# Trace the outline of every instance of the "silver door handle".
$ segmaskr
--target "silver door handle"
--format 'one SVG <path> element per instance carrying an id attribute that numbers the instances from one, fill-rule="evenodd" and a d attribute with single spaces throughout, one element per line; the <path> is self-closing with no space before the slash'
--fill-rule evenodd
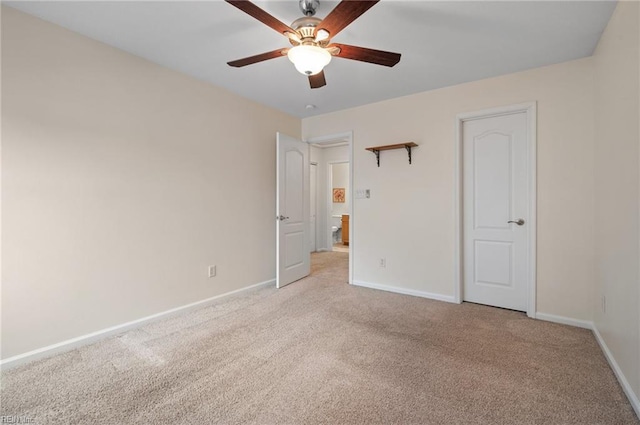
<path id="1" fill-rule="evenodd" d="M 287 219 L 289 219 L 289 217 L 286 217 L 282 215 L 279 216 L 275 218 L 278 220 L 283 221 Z"/>
<path id="2" fill-rule="evenodd" d="M 519 226 L 520 226 L 524 225 L 525 221 L 524 220 L 520 218 L 521 219 L 519 219 L 515 221 L 511 220 L 507 222 L 510 223 L 514 223 L 518 225 Z"/>

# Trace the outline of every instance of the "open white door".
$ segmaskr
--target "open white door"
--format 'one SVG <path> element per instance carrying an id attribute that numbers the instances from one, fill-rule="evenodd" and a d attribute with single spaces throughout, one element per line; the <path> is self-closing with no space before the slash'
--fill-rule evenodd
<path id="1" fill-rule="evenodd" d="M 310 262 L 309 241 L 310 237 L 309 222 L 310 217 L 309 178 L 309 145 L 287 135 L 277 132 L 277 197 L 276 201 L 277 243 L 276 286 L 280 288 L 304 277 L 310 274 Z"/>

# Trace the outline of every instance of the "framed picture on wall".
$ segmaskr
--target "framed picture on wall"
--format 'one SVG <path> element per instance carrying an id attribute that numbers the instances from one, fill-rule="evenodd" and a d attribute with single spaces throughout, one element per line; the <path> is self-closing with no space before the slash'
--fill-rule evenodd
<path id="1" fill-rule="evenodd" d="M 345 201 L 345 188 L 333 188 L 333 202 L 336 203 L 344 203 Z"/>

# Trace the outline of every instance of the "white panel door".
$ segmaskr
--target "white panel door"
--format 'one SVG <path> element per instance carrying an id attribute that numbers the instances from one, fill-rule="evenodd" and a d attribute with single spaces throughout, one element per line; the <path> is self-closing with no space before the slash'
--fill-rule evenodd
<path id="1" fill-rule="evenodd" d="M 277 223 L 277 249 L 276 284 L 279 289 L 310 274 L 309 225 L 309 145 L 281 133 L 277 133 L 277 209 L 276 213 Z"/>
<path id="2" fill-rule="evenodd" d="M 477 303 L 523 311 L 527 311 L 527 279 L 528 233 L 526 229 L 528 221 L 527 152 L 527 116 L 525 112 L 466 121 L 463 125 L 463 256 L 464 300 Z"/>

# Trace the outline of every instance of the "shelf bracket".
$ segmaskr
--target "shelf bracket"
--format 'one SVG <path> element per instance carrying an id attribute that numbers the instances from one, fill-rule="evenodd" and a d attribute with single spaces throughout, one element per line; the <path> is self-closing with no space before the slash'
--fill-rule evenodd
<path id="1" fill-rule="evenodd" d="M 380 150 L 374 149 L 371 151 L 376 155 L 377 165 L 379 168 L 380 166 Z"/>
<path id="2" fill-rule="evenodd" d="M 411 150 L 412 149 L 411 145 L 405 145 L 405 149 L 407 150 L 408 154 L 408 159 L 410 165 L 412 163 Z"/>

